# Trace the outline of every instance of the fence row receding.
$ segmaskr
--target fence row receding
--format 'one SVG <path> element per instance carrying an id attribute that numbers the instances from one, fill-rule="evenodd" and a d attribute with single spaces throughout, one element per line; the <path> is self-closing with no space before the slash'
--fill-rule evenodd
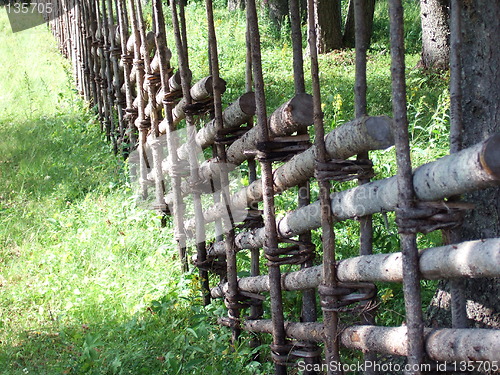
<path id="1" fill-rule="evenodd" d="M 226 83 L 220 76 L 212 0 L 206 0 L 210 76 L 192 83 L 198 72 L 190 70 L 184 1 L 171 0 L 164 6 L 161 0 L 143 3 L 138 0 L 56 0 L 49 23 L 64 55 L 71 59 L 78 88 L 87 101 L 97 108 L 102 127 L 117 153 L 137 158 L 135 173 L 143 200 L 153 195 L 153 207 L 166 219 L 171 214 L 181 267 L 187 272 L 192 261 L 198 267 L 205 304 L 213 298 L 224 298 L 228 313 L 219 323 L 231 328 L 236 341 L 242 330 L 272 334 L 271 353 L 277 375 L 300 362 L 313 365 L 339 363 L 341 346 L 362 351 L 366 361 L 374 361 L 381 354 L 407 357 L 409 375 L 425 372 L 417 365 L 439 361 L 495 361 L 499 359 L 499 330 L 468 328 L 461 284 L 452 283 L 453 328 L 424 328 L 419 280 L 500 277 L 500 238 L 448 244 L 419 251 L 416 245 L 416 233 L 438 230 L 449 231 L 447 238 L 454 239 L 464 211 L 471 208 L 457 198 L 462 194 L 500 184 L 499 133 L 470 148 L 461 149 L 461 114 L 456 95 L 451 97 L 451 154 L 412 171 L 410 156 L 406 102 L 402 0 L 389 0 L 392 71 L 393 118 L 369 115 L 366 100 L 367 31 L 363 0 L 355 0 L 356 41 L 355 118 L 325 134 L 322 111 L 315 25 L 315 1 L 308 0 L 308 36 L 312 95 L 305 92 L 299 0 L 289 0 L 293 51 L 295 95 L 270 114 L 266 105 L 258 17 L 255 0 L 246 0 L 247 38 L 246 91 L 230 105 L 221 107 Z M 377 282 L 403 283 L 406 312 L 405 327 L 375 326 Z M 395 211 L 401 243 L 401 252 L 372 254 L 372 214 Z M 360 256 L 336 262 L 334 223 L 346 220 L 360 220 Z M 374 175 L 368 152 L 394 146 L 397 154 L 398 176 L 369 182 Z M 452 53 L 451 85 L 456 94 L 460 91 L 460 0 L 451 0 Z M 302 291 L 302 322 L 284 321 L 283 295 L 290 291 Z M 298 186 L 297 206 L 282 217 L 276 218 L 275 195 Z M 238 254 L 247 251 L 251 266 L 248 277 L 238 278 Z M 358 186 L 332 193 L 331 181 L 341 181 L 358 180 Z M 233 173 L 241 168 L 248 177 L 249 184 L 235 190 Z M 322 245 L 318 250 L 311 240 L 311 231 L 321 228 Z M 314 178 L 319 188 L 319 199 L 311 203 L 309 189 Z M 152 13 L 151 31 L 147 30 L 142 10 L 147 6 Z M 167 32 L 175 39 L 176 64 L 167 45 Z M 341 366 L 324 366 L 328 374 L 342 374 Z M 210 273 L 220 276 L 219 285 L 209 285 Z M 295 271 L 281 272 L 285 265 L 293 265 Z M 271 320 L 262 319 L 264 310 L 270 311 Z M 200 151 L 212 157 L 200 161 Z M 259 345 L 257 336 L 249 345 Z M 368 367 L 365 374 L 377 372 Z"/>

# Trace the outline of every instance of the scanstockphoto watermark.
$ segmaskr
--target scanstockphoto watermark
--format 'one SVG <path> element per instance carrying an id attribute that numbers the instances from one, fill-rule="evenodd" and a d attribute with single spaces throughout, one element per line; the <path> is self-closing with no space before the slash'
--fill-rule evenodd
<path id="1" fill-rule="evenodd" d="M 12 31 L 17 32 L 29 29 L 51 21 L 59 17 L 65 13 L 70 13 L 77 2 L 66 2 L 62 8 L 60 3 L 53 0 L 0 0 L 0 6 L 6 10 L 8 16 Z"/>
<path id="2" fill-rule="evenodd" d="M 431 364 L 426 364 L 414 365 L 388 362 L 366 361 L 362 362 L 360 361 L 353 363 L 346 363 L 334 361 L 318 364 L 307 364 L 302 361 L 298 363 L 298 371 L 305 371 L 330 372 L 359 373 L 363 373 L 366 371 L 374 371 L 380 373 L 397 373 L 411 371 L 429 372 L 432 368 Z"/>
<path id="3" fill-rule="evenodd" d="M 437 373 L 442 372 L 458 371 L 463 372 L 480 371 L 487 372 L 497 372 L 499 369 L 499 361 L 447 361 L 414 365 L 408 364 L 388 362 L 366 361 L 360 361 L 353 363 L 344 363 L 333 361 L 328 363 L 312 364 L 307 364 L 303 361 L 298 362 L 298 371 L 334 372 L 355 373 L 363 373 L 366 371 L 373 371 L 378 373 L 382 373 L 431 372 Z"/>

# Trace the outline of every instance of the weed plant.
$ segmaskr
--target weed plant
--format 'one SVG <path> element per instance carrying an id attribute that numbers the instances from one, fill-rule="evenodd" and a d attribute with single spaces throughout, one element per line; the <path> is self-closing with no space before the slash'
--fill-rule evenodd
<path id="1" fill-rule="evenodd" d="M 201 303 L 196 272 L 181 275 L 170 222 L 161 229 L 157 215 L 137 205 L 126 172 L 126 163 L 115 157 L 106 143 L 93 114 L 75 92 L 68 63 L 59 55 L 52 37 L 44 25 L 15 35 L 10 32 L 6 15 L 0 12 L 0 229 L 0 368 L 2 374 L 264 374 L 272 372 L 268 355 L 269 336 L 264 337 L 262 347 L 250 350 L 246 333 L 240 344 L 229 346 L 230 331 L 216 324 L 217 317 L 226 315 L 222 302 L 216 301 L 206 309 Z M 448 116 L 447 75 L 417 70 L 419 46 L 418 6 L 415 0 L 406 0 L 406 20 L 408 105 L 413 159 L 416 167 L 447 153 Z M 326 127 L 330 130 L 353 118 L 354 53 L 348 49 L 320 56 L 323 107 Z M 228 82 L 223 101 L 227 104 L 245 92 L 245 14 L 239 11 L 229 12 L 221 7 L 215 13 L 222 77 Z M 292 49 L 288 35 L 283 30 L 278 36 L 261 9 L 264 76 L 269 113 L 293 96 Z M 368 102 L 371 115 L 391 115 L 387 8 L 384 2 L 377 2 L 374 34 L 368 60 Z M 195 80 L 208 74 L 205 10 L 201 1 L 190 1 L 187 10 L 191 69 Z M 400 325 L 404 319 L 404 306 L 400 284 L 378 284 L 380 306 L 376 322 L 381 325 Z M 400 250 L 393 214 L 374 216 L 374 251 L 387 253 Z M 357 256 L 359 224 L 355 221 L 336 224 L 338 259 Z M 394 148 L 370 153 L 379 179 L 396 174 Z M 299 293 L 286 293 L 284 299 L 287 319 L 299 320 Z M 276 198 L 279 216 L 296 205 L 296 192 L 292 189 Z M 439 245 L 439 233 L 419 237 L 420 248 Z M 242 277 L 250 267 L 248 255 L 241 253 L 238 260 Z M 434 283 L 424 282 L 424 305 L 433 295 Z M 315 231 L 312 238 L 318 246 L 317 263 L 321 261 L 320 237 Z M 343 353 L 347 361 L 359 358 L 359 354 L 347 351 Z M 336 190 L 349 188 L 352 184 L 334 184 Z M 264 363 L 253 361 L 258 350 Z M 317 186 L 312 184 L 313 200 L 317 195 Z M 171 33 L 168 44 L 175 51 Z M 306 78 L 311 75 L 306 61 Z"/>

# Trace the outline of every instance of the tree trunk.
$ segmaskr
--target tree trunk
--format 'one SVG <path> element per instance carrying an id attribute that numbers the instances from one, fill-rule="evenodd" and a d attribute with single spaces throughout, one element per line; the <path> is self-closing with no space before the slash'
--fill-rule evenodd
<path id="1" fill-rule="evenodd" d="M 318 53 L 322 54 L 330 52 L 333 50 L 342 48 L 341 14 L 340 0 L 315 0 L 317 5 L 316 6 L 315 22 L 317 35 L 318 36 L 317 43 Z"/>
<path id="2" fill-rule="evenodd" d="M 350 0 L 347 13 L 344 30 L 343 39 L 343 47 L 353 48 L 355 45 L 355 31 L 354 8 L 354 0 Z M 375 0 L 365 0 L 364 11 L 364 19 L 366 23 L 366 28 L 368 36 L 367 46 L 369 46 L 373 28 L 373 21 L 375 5 Z"/>
<path id="3" fill-rule="evenodd" d="M 420 0 L 420 8 L 422 32 L 422 52 L 420 65 L 425 68 L 436 69 L 448 69 L 449 65 L 449 56 L 450 50 L 449 35 L 450 31 L 448 22 L 449 18 L 449 0 Z"/>
<path id="4" fill-rule="evenodd" d="M 281 27 L 285 18 L 289 13 L 288 0 L 267 0 L 267 4 L 269 9 L 269 16 L 273 23 L 279 28 Z"/>
<path id="5" fill-rule="evenodd" d="M 245 1 L 243 0 L 228 0 L 228 10 L 232 11 L 239 10 L 237 9 L 241 10 L 245 9 Z"/>
<path id="6" fill-rule="evenodd" d="M 497 68 L 500 64 L 500 51 L 497 37 L 500 33 L 500 5 L 499 1 L 481 0 L 465 1 L 462 15 L 462 39 L 463 115 L 464 127 L 463 142 L 465 148 L 494 134 L 500 132 L 500 73 Z M 465 199 L 476 204 L 476 208 L 467 215 L 461 230 L 462 240 L 498 237 L 500 233 L 500 188 L 494 187 L 489 189 L 468 194 Z M 500 287 L 498 279 L 485 279 L 483 280 L 469 280 L 466 284 L 467 311 L 468 317 L 476 327 L 500 328 Z M 442 285 L 431 303 L 428 315 L 430 319 L 443 324 L 451 324 L 447 305 L 449 301 L 448 285 Z"/>

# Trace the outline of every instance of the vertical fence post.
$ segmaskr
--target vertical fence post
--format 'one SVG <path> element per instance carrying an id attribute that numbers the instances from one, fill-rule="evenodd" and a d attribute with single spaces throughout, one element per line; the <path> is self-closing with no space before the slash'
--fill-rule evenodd
<path id="1" fill-rule="evenodd" d="M 173 196 L 174 234 L 177 243 L 179 258 L 183 271 L 187 271 L 186 240 L 186 236 L 184 230 L 184 205 L 180 189 L 181 179 L 181 173 L 177 151 L 177 138 L 175 134 L 175 126 L 173 125 L 172 112 L 173 103 L 168 97 L 170 90 L 169 84 L 170 72 L 170 64 L 167 55 L 168 48 L 167 47 L 165 22 L 163 10 L 163 4 L 161 0 L 155 0 L 153 4 L 154 17 L 156 28 L 156 42 L 159 56 L 160 68 L 160 75 L 164 94 L 163 103 L 166 124 L 167 146 L 172 163 L 172 167 L 170 173 Z"/>
<path id="2" fill-rule="evenodd" d="M 196 189 L 196 185 L 200 183 L 200 179 L 198 173 L 198 163 L 196 155 L 196 129 L 192 113 L 186 112 L 186 121 L 187 135 L 189 147 L 190 182 L 193 187 L 192 191 L 194 215 L 196 224 L 195 233 L 196 246 L 198 254 L 206 254 L 205 224 L 201 202 L 201 195 L 200 191 Z M 186 35 L 186 31 L 181 29 L 179 22 L 177 7 L 177 2 L 174 0 L 170 1 L 172 13 L 172 19 L 177 49 L 183 97 L 186 106 L 192 105 L 192 100 L 190 92 L 190 75 L 187 57 L 188 51 Z M 183 6 L 181 2 L 180 7 L 181 25 L 185 25 Z"/>
<path id="3" fill-rule="evenodd" d="M 389 0 L 391 52 L 392 91 L 394 126 L 394 133 L 398 171 L 398 207 L 396 211 L 397 218 L 404 221 L 403 216 L 414 208 L 415 202 L 415 197 L 411 164 L 406 106 L 405 61 L 404 37 L 403 28 L 403 9 L 401 0 Z M 420 292 L 420 281 L 418 255 L 415 231 L 404 230 L 400 227 L 400 235 L 403 258 L 403 289 L 405 301 L 408 346 L 407 353 L 409 369 L 405 374 L 410 375 L 421 375 L 420 367 L 424 357 L 423 320 Z"/>
<path id="4" fill-rule="evenodd" d="M 304 63 L 302 51 L 302 38 L 301 23 L 298 0 L 289 0 L 289 4 L 291 31 L 291 35 L 293 50 L 293 67 L 295 94 L 306 93 L 304 74 Z M 313 288 L 302 291 L 301 321 L 306 322 L 315 322 L 317 319 L 316 302 L 316 292 Z M 310 184 L 308 180 L 306 182 L 298 185 L 298 208 L 304 207 L 310 204 Z M 311 232 L 309 231 L 299 236 L 300 243 L 307 243 L 311 244 Z M 315 357 L 305 357 L 305 364 L 312 364 L 317 363 L 321 358 Z M 315 258 L 311 257 L 302 264 L 301 268 L 311 267 Z M 305 371 L 304 374 L 309 375 L 316 374 L 316 371 Z M 297 133 L 300 134 L 308 134 L 307 128 Z M 315 351 L 316 347 L 313 343 L 310 343 L 311 351 Z M 304 251 L 304 245 L 300 245 L 300 249 Z"/>
<path id="5" fill-rule="evenodd" d="M 115 143 L 116 153 L 118 150 L 118 146 L 122 147 L 125 126 L 124 125 L 124 111 L 125 99 L 121 90 L 122 84 L 122 80 L 119 67 L 118 60 L 121 53 L 121 48 L 116 45 L 116 25 L 113 10 L 113 4 L 112 0 L 106 0 L 107 5 L 108 43 L 110 51 L 109 55 L 111 60 L 111 82 L 108 83 L 112 85 L 114 93 L 114 106 L 117 113 L 118 121 L 118 129 L 114 128 L 114 133 Z"/>
<path id="6" fill-rule="evenodd" d="M 260 41 L 260 37 L 255 0 L 247 0 L 246 5 L 251 44 L 253 73 L 256 97 L 256 105 L 257 119 L 259 130 L 259 142 L 265 142 L 269 140 L 263 76 L 262 69 Z M 273 325 L 273 342 L 271 350 L 274 358 L 280 358 L 288 353 L 284 349 L 286 345 L 286 336 L 284 325 L 283 308 L 281 290 L 281 274 L 279 265 L 270 264 L 269 269 L 271 304 L 271 313 Z M 278 240 L 275 216 L 273 179 L 272 174 L 272 162 L 264 160 L 260 162 L 262 173 L 263 194 L 264 208 L 264 222 L 266 230 L 268 234 L 264 246 L 264 251 L 267 256 L 278 249 Z M 279 362 L 275 361 L 275 374 L 287 374 L 286 365 Z"/>
<path id="7" fill-rule="evenodd" d="M 125 90 L 125 114 L 123 120 L 127 122 L 127 126 L 124 126 L 123 135 L 123 142 L 128 143 L 127 145 L 122 145 L 122 150 L 124 157 L 128 157 L 129 153 L 134 149 L 136 141 L 134 125 L 137 115 L 137 110 L 133 108 L 133 90 L 130 78 L 134 56 L 127 50 L 127 43 L 129 35 L 127 17 L 128 18 L 125 0 L 116 0 L 120 34 L 121 50 L 121 58 L 124 74 L 123 74 Z M 135 171 L 131 169 L 131 174 L 135 176 Z"/>
<path id="8" fill-rule="evenodd" d="M 328 366 L 328 374 L 342 374 L 338 366 L 330 366 L 330 364 L 339 365 L 340 361 L 339 347 L 340 337 L 338 327 L 338 314 L 335 308 L 337 300 L 334 292 L 337 284 L 335 253 L 335 240 L 334 223 L 331 208 L 330 192 L 331 184 L 328 179 L 318 179 L 320 194 L 322 239 L 323 249 L 323 282 L 318 289 L 322 300 L 323 321 L 325 328 L 325 355 Z M 328 160 L 325 146 L 324 135 L 323 113 L 321 107 L 321 100 L 317 44 L 317 39 L 314 16 L 316 12 L 315 8 L 316 4 L 314 0 L 308 0 L 308 12 L 309 46 L 310 51 L 314 114 L 315 144 L 317 148 L 317 162 L 325 164 Z"/>
<path id="9" fill-rule="evenodd" d="M 148 162 L 145 147 L 146 137 L 150 127 L 150 122 L 146 119 L 145 112 L 145 101 L 143 88 L 144 86 L 144 61 L 141 57 L 141 41 L 137 17 L 137 12 L 134 4 L 134 0 L 129 0 L 129 5 L 130 17 L 134 42 L 134 58 L 133 62 L 136 69 L 136 87 L 138 102 L 138 115 L 135 124 L 139 132 L 138 148 L 139 158 L 139 172 L 140 192 L 142 200 L 146 200 L 148 196 L 148 183 L 147 179 L 148 167 Z"/>
<path id="10" fill-rule="evenodd" d="M 367 108 L 367 50 L 369 46 L 370 34 L 365 9 L 367 5 L 365 0 L 354 0 L 355 38 L 355 50 L 356 54 L 355 63 L 355 116 L 358 118 L 368 115 Z M 373 251 L 373 230 L 372 215 L 359 217 L 360 229 L 360 255 L 370 255 Z M 362 321 L 366 324 L 375 324 L 375 318 L 373 312 L 367 311 L 362 314 Z M 371 352 L 364 353 L 365 364 L 372 363 L 376 360 L 377 356 Z M 372 366 L 366 366 L 365 375 L 372 375 L 377 373 Z M 357 155 L 357 160 L 367 160 L 369 157 L 368 151 Z M 359 184 L 369 183 L 369 179 L 359 179 Z M 369 302 L 364 305 L 370 307 Z"/>

